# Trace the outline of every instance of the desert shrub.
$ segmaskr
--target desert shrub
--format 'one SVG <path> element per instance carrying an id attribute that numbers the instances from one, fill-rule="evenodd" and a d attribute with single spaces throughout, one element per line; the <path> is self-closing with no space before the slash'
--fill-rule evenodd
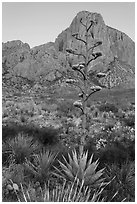
<path id="1" fill-rule="evenodd" d="M 2 165 L 7 165 L 8 161 L 9 153 L 8 144 L 7 146 L 6 142 L 2 142 Z"/>
<path id="2" fill-rule="evenodd" d="M 20 129 L 22 129 L 22 126 L 18 125 L 15 123 L 9 123 L 11 124 L 7 124 L 2 126 L 2 140 L 5 141 L 10 138 L 14 138 L 19 132 L 24 132 Z"/>
<path id="3" fill-rule="evenodd" d="M 107 165 L 105 171 L 105 176 L 107 181 L 111 181 L 109 185 L 106 187 L 108 200 L 114 193 L 115 192 L 117 192 L 117 194 L 113 202 L 117 202 L 123 200 L 127 202 L 134 202 L 135 200 L 135 163 L 133 162 L 129 162 L 131 163 L 125 163 L 121 165 L 123 166 L 118 166 L 117 164 Z"/>
<path id="4" fill-rule="evenodd" d="M 122 120 L 126 126 L 133 127 L 135 127 L 135 116 L 133 115 L 129 115 L 128 117 L 124 117 Z"/>
<path id="5" fill-rule="evenodd" d="M 9 108 L 4 107 L 3 109 L 2 107 L 2 117 L 5 118 L 3 117 L 8 117 L 9 115 Z"/>
<path id="6" fill-rule="evenodd" d="M 58 143 L 59 141 L 59 130 L 57 129 L 52 128 L 54 127 L 45 127 L 43 128 L 36 128 L 35 127 L 34 132 L 33 134 L 36 140 L 37 140 L 44 145 L 54 145 Z"/>
<path id="7" fill-rule="evenodd" d="M 45 103 L 41 105 L 41 109 L 45 111 L 52 112 L 57 110 L 57 105 L 55 104 L 45 104 Z"/>
<path id="8" fill-rule="evenodd" d="M 110 111 L 114 113 L 117 113 L 118 111 L 118 109 L 114 104 L 106 103 L 104 104 L 103 104 L 99 106 L 98 105 L 98 109 L 102 112 L 110 112 Z"/>
<path id="9" fill-rule="evenodd" d="M 105 124 L 104 129 L 104 131 L 111 131 L 115 124 L 112 122 Z"/>
<path id="10" fill-rule="evenodd" d="M 103 148 L 98 151 L 98 156 L 100 159 L 100 164 L 102 167 L 105 163 L 112 164 L 112 163 L 121 164 L 128 160 L 129 159 L 129 155 L 126 148 L 120 143 L 120 142 L 116 141 L 110 144 L 108 144 Z"/>
<path id="11" fill-rule="evenodd" d="M 94 155 L 94 159 L 98 159 L 96 157 L 96 142 L 95 138 L 88 137 L 86 141 L 86 143 L 84 147 L 84 150 L 87 151 L 88 151 L 88 160 L 90 158 L 93 153 Z"/>
<path id="12" fill-rule="evenodd" d="M 63 102 L 62 100 L 59 104 L 58 102 L 58 107 L 57 108 L 58 114 L 61 114 L 63 116 L 67 116 L 70 112 L 74 110 L 74 107 L 72 102 L 68 100 L 66 101 L 65 99 Z"/>
<path id="13" fill-rule="evenodd" d="M 135 140 L 132 141 L 131 140 L 127 147 L 127 151 L 131 161 L 135 161 Z"/>
<path id="14" fill-rule="evenodd" d="M 32 124 L 28 125 L 25 124 L 21 125 L 17 125 L 16 123 L 12 123 L 2 127 L 2 137 L 3 141 L 5 141 L 10 138 L 14 138 L 17 134 L 21 132 L 28 135 L 29 136 L 34 137 L 32 138 L 36 141 L 38 141 L 42 144 L 47 145 L 57 144 L 59 140 L 59 136 L 60 130 L 56 129 L 55 129 L 52 127 L 42 127 L 44 128 L 37 127 Z"/>
<path id="15" fill-rule="evenodd" d="M 14 106 L 14 101 L 6 101 L 5 105 L 6 107 L 13 106 Z"/>
<path id="16" fill-rule="evenodd" d="M 22 123 L 25 123 L 27 120 L 25 116 L 26 115 L 21 115 L 20 119 Z"/>
<path id="17" fill-rule="evenodd" d="M 121 121 L 125 116 L 125 112 L 120 109 L 119 110 L 116 114 L 115 112 L 116 119 L 117 118 Z"/>

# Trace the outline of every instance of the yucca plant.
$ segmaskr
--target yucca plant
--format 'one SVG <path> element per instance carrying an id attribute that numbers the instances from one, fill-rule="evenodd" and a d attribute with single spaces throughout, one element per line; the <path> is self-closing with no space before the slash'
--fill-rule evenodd
<path id="1" fill-rule="evenodd" d="M 49 179 L 49 177 L 51 173 L 51 168 L 54 161 L 56 157 L 56 154 L 48 150 L 42 149 L 39 154 L 34 155 L 33 161 L 32 162 L 28 160 L 26 166 L 30 173 L 34 176 L 37 181 L 38 179 L 38 181 L 43 183 L 44 182 L 48 179 Z"/>
<path id="2" fill-rule="evenodd" d="M 64 179 L 62 185 L 57 184 L 54 188 L 50 190 L 50 182 L 47 183 L 43 189 L 40 187 L 37 189 L 31 186 L 29 186 L 26 190 L 21 184 L 22 201 L 29 202 L 97 202 L 102 201 L 102 202 L 106 199 L 101 197 L 103 189 L 99 189 L 99 190 L 92 193 L 90 188 L 84 186 L 84 181 L 82 181 L 82 183 L 77 179 L 76 178 L 73 182 L 69 182 L 68 184 L 67 180 Z"/>
<path id="3" fill-rule="evenodd" d="M 21 164 L 25 163 L 28 158 L 32 155 L 33 155 L 35 151 L 39 148 L 39 145 L 35 142 L 34 142 L 32 137 L 27 137 L 29 136 L 22 134 L 24 133 L 19 133 L 15 138 L 11 139 L 10 139 L 6 142 L 8 147 L 9 161 L 17 164 Z"/>
<path id="4" fill-rule="evenodd" d="M 98 160 L 97 159 L 94 163 L 93 160 L 93 153 L 89 160 L 88 159 L 88 151 L 79 153 L 77 153 L 75 149 L 72 152 L 72 157 L 68 152 L 68 162 L 65 157 L 63 157 L 64 161 L 64 163 L 63 163 L 60 161 L 58 161 L 60 165 L 60 169 L 55 167 L 56 172 L 53 174 L 60 177 L 66 178 L 67 180 L 74 181 L 75 178 L 78 178 L 80 182 L 84 181 L 84 185 L 86 185 L 94 187 L 94 188 L 104 183 L 103 173 L 104 169 L 97 171 L 97 168 L 99 164 Z"/>

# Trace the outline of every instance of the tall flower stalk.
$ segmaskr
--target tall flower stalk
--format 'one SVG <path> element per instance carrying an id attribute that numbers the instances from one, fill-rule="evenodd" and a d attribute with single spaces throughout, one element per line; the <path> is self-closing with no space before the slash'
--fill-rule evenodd
<path id="1" fill-rule="evenodd" d="M 80 37 L 80 33 L 76 33 L 72 34 L 72 37 L 76 40 L 82 43 L 84 47 L 84 51 L 78 53 L 78 52 L 70 48 L 66 49 L 67 53 L 77 56 L 81 59 L 82 57 L 84 61 L 82 61 L 77 64 L 71 66 L 72 70 L 77 73 L 79 77 L 72 77 L 66 80 L 66 82 L 79 88 L 80 91 L 79 96 L 80 100 L 74 102 L 74 106 L 82 110 L 82 128 L 83 130 L 80 144 L 81 152 L 83 151 L 83 148 L 85 144 L 85 140 L 87 133 L 87 102 L 90 96 L 95 93 L 101 90 L 104 86 L 100 83 L 99 79 L 106 76 L 107 74 L 108 73 L 103 73 L 98 71 L 98 70 L 94 71 L 91 67 L 91 63 L 97 59 L 98 58 L 102 56 L 102 52 L 95 52 L 95 48 L 96 48 L 102 45 L 102 41 L 98 40 L 100 39 L 95 39 L 95 35 L 94 34 L 93 29 L 96 24 L 96 22 L 95 21 L 90 19 L 88 14 L 84 23 L 82 17 L 80 20 L 80 24 L 84 27 L 85 33 L 84 37 Z M 92 43 L 89 43 L 89 39 L 90 41 Z"/>

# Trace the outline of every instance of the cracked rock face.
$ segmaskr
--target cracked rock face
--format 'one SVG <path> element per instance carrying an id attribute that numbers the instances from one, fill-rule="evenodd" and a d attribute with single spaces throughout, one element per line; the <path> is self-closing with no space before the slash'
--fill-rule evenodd
<path id="1" fill-rule="evenodd" d="M 84 23 L 88 20 L 88 21 L 92 20 L 96 23 L 95 24 L 93 28 L 91 26 L 90 32 L 93 32 L 94 36 L 95 39 L 100 40 L 103 42 L 101 46 L 96 50 L 99 51 L 98 49 L 102 52 L 101 63 L 103 64 L 107 64 L 113 60 L 115 56 L 116 57 L 121 60 L 134 67 L 135 65 L 135 43 L 124 33 L 108 26 L 105 23 L 101 15 L 97 13 L 91 13 L 87 11 L 80 11 L 73 20 L 70 26 L 64 31 L 60 34 L 58 36 L 55 41 L 55 46 L 58 51 L 60 51 L 65 52 L 66 48 L 71 48 L 79 50 L 79 51 L 84 49 L 82 42 L 79 42 L 75 40 L 72 36 L 73 33 L 79 33 L 80 37 L 84 37 L 85 31 L 84 27 L 80 22 L 81 18 L 83 23 Z M 92 36 L 89 40 L 89 47 L 92 40 Z"/>

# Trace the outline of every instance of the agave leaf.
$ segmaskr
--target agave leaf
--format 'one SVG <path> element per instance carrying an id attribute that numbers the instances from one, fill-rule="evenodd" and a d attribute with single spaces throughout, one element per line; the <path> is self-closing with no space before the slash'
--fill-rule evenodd
<path id="1" fill-rule="evenodd" d="M 68 155 L 69 159 L 69 163 L 72 168 L 73 174 L 76 175 L 78 171 L 79 167 L 77 159 L 76 158 L 76 163 L 75 161 L 70 155 L 69 153 Z M 75 156 L 76 156 L 76 155 L 75 154 Z"/>
<path id="2" fill-rule="evenodd" d="M 91 184 L 87 182 L 87 185 L 92 185 L 94 189 L 98 188 L 98 187 L 102 188 L 102 187 L 106 186 L 106 182 L 104 182 L 105 180 L 105 178 L 101 178 L 103 179 L 99 179 L 95 181 L 96 182 Z"/>
<path id="3" fill-rule="evenodd" d="M 80 169 L 78 169 L 80 168 L 76 166 L 74 162 L 72 165 L 72 171 L 74 176 L 76 177 L 77 176 Z"/>
<path id="4" fill-rule="evenodd" d="M 80 181 L 84 179 L 84 177 L 83 170 L 80 168 L 79 168 L 77 173 L 77 177 Z"/>
<path id="5" fill-rule="evenodd" d="M 80 157 L 80 163 L 79 164 L 82 171 L 83 173 L 85 171 L 87 162 L 87 151 L 86 154 L 83 155 L 81 159 Z"/>
<path id="6" fill-rule="evenodd" d="M 76 150 L 72 151 L 72 153 L 73 163 L 79 168 L 78 156 L 76 152 Z"/>
<path id="7" fill-rule="evenodd" d="M 67 167 L 72 171 L 72 165 L 71 164 L 67 162 L 66 158 L 63 156 L 63 158 L 65 162 Z M 59 161 L 59 163 L 60 163 L 60 162 Z"/>
<path id="8" fill-rule="evenodd" d="M 73 150 L 72 155 L 72 159 L 71 157 L 72 163 L 72 170 L 74 175 L 76 176 L 77 175 L 80 168 L 79 161 L 78 160 L 78 156 L 75 150 L 74 152 Z"/>
<path id="9" fill-rule="evenodd" d="M 93 154 L 92 154 L 87 164 L 87 168 L 92 162 L 93 158 Z"/>
<path id="10" fill-rule="evenodd" d="M 64 178 L 64 175 L 61 174 L 61 172 L 59 173 L 54 172 L 51 174 L 59 178 Z"/>
<path id="11" fill-rule="evenodd" d="M 84 173 L 84 177 L 92 176 L 92 174 L 94 174 L 96 170 L 98 165 L 97 162 L 94 162 L 89 165 L 91 166 L 88 166 Z"/>
<path id="12" fill-rule="evenodd" d="M 72 173 L 71 169 L 68 169 L 70 168 L 64 165 L 64 164 L 59 161 L 60 165 L 62 169 L 65 173 L 64 177 L 66 175 L 71 179 L 75 178 L 74 177 Z"/>
<path id="13" fill-rule="evenodd" d="M 68 154 L 69 162 L 72 167 L 73 161 L 69 153 Z"/>
<path id="14" fill-rule="evenodd" d="M 70 169 L 69 169 L 69 165 L 67 163 L 66 165 L 59 161 L 59 163 L 63 171 L 66 170 L 72 170 Z"/>
<path id="15" fill-rule="evenodd" d="M 52 172 L 52 174 L 58 177 L 64 178 L 64 173 L 61 173 L 63 172 L 56 167 L 54 166 L 53 165 L 54 169 L 58 172 Z"/>
<path id="16" fill-rule="evenodd" d="M 88 179 L 90 183 L 94 184 L 94 182 L 96 182 L 103 174 L 101 169 L 100 171 L 99 171 L 94 174 L 92 174 L 91 178 L 90 176 L 88 177 L 85 178 Z"/>

